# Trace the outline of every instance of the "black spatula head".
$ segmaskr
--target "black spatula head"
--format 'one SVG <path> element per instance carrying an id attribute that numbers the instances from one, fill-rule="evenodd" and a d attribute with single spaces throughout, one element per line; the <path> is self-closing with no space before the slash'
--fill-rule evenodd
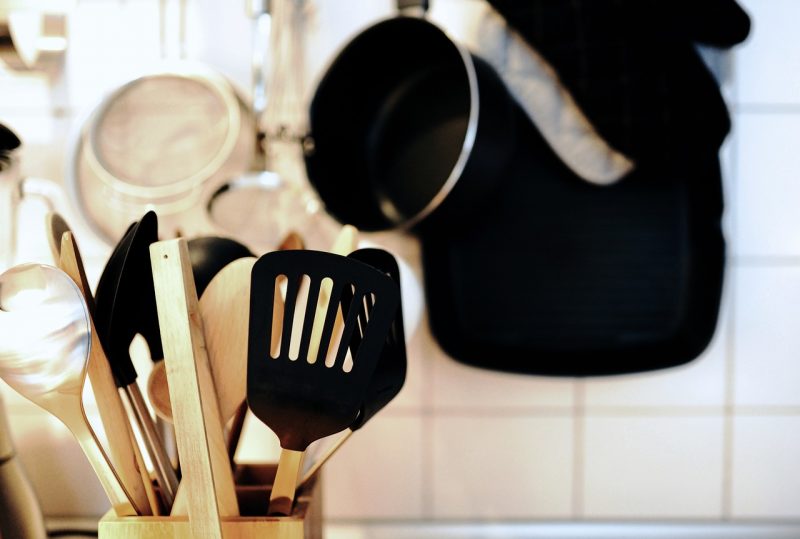
<path id="1" fill-rule="evenodd" d="M 407 367 L 407 359 L 402 308 L 398 307 L 386 339 L 374 372 L 370 381 L 357 420 L 349 427 L 354 431 L 359 429 L 398 394 L 405 382 Z M 394 281 L 400 292 L 400 272 L 397 262 L 393 256 L 385 250 L 372 248 L 355 250 L 348 257 L 365 263 L 384 273 Z M 360 329 L 371 316 L 371 312 L 374 307 L 368 298 L 367 302 L 362 302 L 359 307 L 357 330 L 352 341 L 356 343 L 363 337 Z M 352 291 L 345 288 L 342 302 L 348 309 L 353 299 Z"/>
<path id="2" fill-rule="evenodd" d="M 133 224 L 114 250 L 100 278 L 96 292 L 96 325 L 101 342 L 110 362 L 118 385 L 125 386 L 134 382 L 137 376 L 129 352 L 131 342 L 136 334 L 141 334 L 147 342 L 153 360 L 164 358 L 156 308 L 154 287 L 149 254 L 149 245 L 157 240 L 158 227 L 156 214 L 150 211 L 138 222 Z"/>
<path id="3" fill-rule="evenodd" d="M 357 260 L 319 251 L 279 251 L 265 254 L 255 264 L 252 273 L 249 337 L 247 395 L 249 406 L 256 416 L 278 434 L 282 448 L 301 451 L 315 440 L 343 430 L 353 424 L 358 414 L 400 300 L 398 287 L 389 276 Z M 270 349 L 276 282 L 280 276 L 286 277 L 287 287 L 280 348 L 272 358 Z M 332 287 L 316 357 L 308 358 L 312 331 L 322 280 L 331 279 Z M 332 338 L 335 318 L 345 287 L 351 288 L 353 298 L 348 309 L 342 312 L 344 322 L 341 337 L 335 351 L 335 360 L 329 367 L 325 361 Z M 368 296 L 373 306 L 366 327 L 357 331 L 359 306 Z M 305 275 L 309 280 L 307 302 L 297 305 L 301 282 Z M 294 359 L 289 356 L 293 329 L 299 337 L 299 351 Z M 302 309 L 302 330 L 294 327 L 295 309 Z M 345 371 L 347 350 L 352 354 L 352 369 Z M 358 344 L 351 342 L 356 332 L 360 336 Z"/>

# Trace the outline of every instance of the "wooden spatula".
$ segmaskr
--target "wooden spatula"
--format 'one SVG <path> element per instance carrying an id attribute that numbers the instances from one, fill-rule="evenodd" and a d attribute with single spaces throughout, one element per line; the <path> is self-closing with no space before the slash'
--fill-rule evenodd
<path id="1" fill-rule="evenodd" d="M 343 430 L 355 421 L 399 303 L 399 291 L 393 280 L 380 271 L 353 259 L 316 251 L 283 251 L 266 254 L 257 261 L 252 271 L 248 358 L 247 399 L 252 412 L 278 435 L 282 449 L 279 465 L 270 500 L 269 514 L 290 514 L 293 502 L 303 451 L 315 440 Z M 309 345 L 317 311 L 317 299 L 324 278 L 332 280 L 333 285 L 324 320 L 319 349 L 316 354 L 310 354 Z M 283 275 L 288 281 L 279 350 L 271 357 L 271 345 L 277 284 Z M 332 361 L 326 361 L 330 343 L 334 342 L 333 327 L 342 294 L 348 286 L 355 297 L 346 313 L 338 348 L 331 350 Z M 346 360 L 356 328 L 359 305 L 367 296 L 374 305 L 359 343 L 353 349 L 351 366 Z M 298 292 L 304 275 L 310 281 L 307 303 L 298 306 Z M 296 309 L 302 309 L 301 328 L 294 325 Z M 292 339 L 299 339 L 299 347 L 290 347 Z M 298 350 L 296 357 L 291 357 L 290 348 Z"/>
<path id="2" fill-rule="evenodd" d="M 219 407 L 210 370 L 200 313 L 186 240 L 179 239 L 152 243 L 150 250 L 161 336 L 164 352 L 179 453 L 181 457 L 185 487 L 188 486 L 189 519 L 193 537 L 222 537 L 221 517 L 238 516 L 238 506 L 234 488 L 234 483 L 225 448 Z"/>

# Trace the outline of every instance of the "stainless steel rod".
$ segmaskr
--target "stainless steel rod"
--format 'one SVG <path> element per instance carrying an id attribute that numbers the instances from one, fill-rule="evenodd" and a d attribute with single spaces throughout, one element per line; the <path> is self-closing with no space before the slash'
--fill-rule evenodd
<path id="1" fill-rule="evenodd" d="M 143 437 L 147 451 L 153 463 L 157 481 L 161 487 L 164 495 L 164 500 L 168 507 L 173 504 L 178 485 L 178 480 L 157 430 L 137 384 L 135 382 L 125 387 L 125 392 L 128 397 L 138 425 Z"/>

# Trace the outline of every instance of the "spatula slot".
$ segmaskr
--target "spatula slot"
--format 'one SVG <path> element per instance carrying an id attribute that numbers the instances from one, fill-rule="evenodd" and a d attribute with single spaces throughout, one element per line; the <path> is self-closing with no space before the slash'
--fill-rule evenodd
<path id="1" fill-rule="evenodd" d="M 298 285 L 298 289 L 296 297 L 296 306 L 294 310 L 294 316 L 291 326 L 291 341 L 289 349 L 289 360 L 296 361 L 300 356 L 305 357 L 308 349 L 308 339 L 310 334 L 314 309 L 318 297 L 319 285 L 318 281 L 314 282 L 308 275 L 302 275 L 297 279 Z"/>
<path id="2" fill-rule="evenodd" d="M 363 295 L 357 288 L 352 293 L 359 300 L 350 302 L 342 333 L 340 345 L 336 357 L 335 364 L 341 364 L 344 372 L 351 372 L 353 363 L 351 358 L 349 368 L 345 367 L 345 359 L 347 354 L 351 353 L 351 349 L 353 345 L 353 335 L 357 334 L 359 313 L 362 301 Z M 355 350 L 355 354 L 356 358 L 358 350 Z"/>
<path id="3" fill-rule="evenodd" d="M 312 338 L 309 347 L 307 357 L 308 363 L 312 364 L 316 362 L 323 342 L 321 338 L 328 309 L 328 306 L 332 303 L 330 292 L 333 288 L 333 280 L 329 277 L 324 277 L 321 282 L 318 301 L 314 316 L 312 336 L 320 335 L 320 338 Z M 338 311 L 337 300 L 334 300 L 334 315 L 338 317 Z M 324 351 L 327 356 L 327 349 Z"/>
<path id="4" fill-rule="evenodd" d="M 272 321 L 269 338 L 267 342 L 271 342 L 270 349 L 270 357 L 276 360 L 279 356 L 280 348 L 283 340 L 282 336 L 285 305 L 284 299 L 288 285 L 288 279 L 286 275 L 278 275 L 275 279 L 274 283 L 273 298 L 272 304 L 273 308 L 272 315 Z M 273 335 L 280 335 L 276 340 L 272 338 Z"/>
<path id="5" fill-rule="evenodd" d="M 295 328 L 295 331 L 301 330 L 301 336 L 299 348 L 299 357 L 303 358 L 307 361 L 310 346 L 311 346 L 312 333 L 315 318 L 317 314 L 321 283 L 320 279 L 304 275 L 302 279 L 301 291 L 305 292 L 306 297 L 305 304 L 300 304 L 302 315 L 302 324 L 301 328 Z"/>
<path id="6" fill-rule="evenodd" d="M 292 333 L 295 318 L 296 306 L 301 282 L 299 277 L 293 276 L 287 276 L 286 297 L 285 297 L 283 322 L 281 330 L 281 340 L 279 357 L 290 359 L 290 348 Z"/>

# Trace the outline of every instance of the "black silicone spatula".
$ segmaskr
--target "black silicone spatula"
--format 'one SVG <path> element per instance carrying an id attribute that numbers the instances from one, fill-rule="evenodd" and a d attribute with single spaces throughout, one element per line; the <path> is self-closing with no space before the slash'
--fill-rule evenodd
<path id="1" fill-rule="evenodd" d="M 321 442 L 318 448 L 316 443 L 307 453 L 303 465 L 303 473 L 300 486 L 310 480 L 322 466 L 350 436 L 390 402 L 401 390 L 406 379 L 407 361 L 402 308 L 398 308 L 388 333 L 377 364 L 369 383 L 358 415 L 354 423 L 337 437 L 330 441 Z M 400 290 L 400 272 L 396 259 L 389 253 L 381 249 L 365 248 L 350 253 L 348 257 L 365 263 L 386 274 L 394 280 Z M 356 346 L 363 337 L 361 329 L 370 318 L 373 306 L 369 296 L 366 301 L 359 304 L 358 322 L 351 344 Z M 342 303 L 348 309 L 353 300 L 352 289 L 344 288 Z"/>
<path id="2" fill-rule="evenodd" d="M 177 477 L 136 382 L 137 374 L 129 353 L 130 345 L 135 335 L 140 334 L 146 339 L 152 359 L 163 359 L 163 352 L 158 321 L 149 251 L 149 245 L 157 240 L 158 226 L 156 214 L 150 211 L 140 221 L 133 224 L 115 248 L 101 275 L 96 292 L 95 322 L 101 342 L 108 358 L 118 386 L 124 388 L 145 443 L 146 448 L 155 468 L 156 478 L 164 494 L 166 505 L 171 505 L 178 482 Z"/>
<path id="3" fill-rule="evenodd" d="M 382 272 L 354 259 L 316 251 L 280 251 L 266 254 L 257 261 L 252 272 L 248 360 L 247 399 L 252 412 L 278 435 L 282 449 L 281 456 L 270 500 L 269 514 L 290 514 L 303 452 L 311 442 L 343 430 L 355 422 L 399 303 L 399 289 L 393 280 Z M 270 350 L 277 285 L 281 276 L 286 278 L 286 294 L 279 350 Z M 345 288 L 350 288 L 353 295 L 350 307 L 342 312 L 344 322 L 340 340 L 333 333 L 334 322 Z M 317 301 L 322 281 L 327 278 L 332 280 L 330 299 L 321 321 L 317 317 Z M 367 297 L 373 306 L 366 326 L 357 331 L 359 306 Z M 310 346 L 312 328 L 319 323 L 323 326 L 319 346 Z M 304 277 L 308 277 L 308 297 L 305 302 L 299 292 Z M 360 335 L 357 344 L 352 342 L 356 332 Z M 351 369 L 346 361 L 348 354 L 352 357 Z M 309 348 L 318 352 L 309 358 Z M 334 361 L 325 361 L 331 355 Z"/>
<path id="4" fill-rule="evenodd" d="M 213 236 L 204 236 L 190 239 L 187 243 L 197 295 L 200 297 L 215 275 L 227 265 L 237 259 L 254 256 L 247 247 L 235 240 L 228 238 Z"/>
<path id="5" fill-rule="evenodd" d="M 397 395 L 405 382 L 407 362 L 404 327 L 402 309 L 398 308 L 388 333 L 378 362 L 369 384 L 356 422 L 349 427 L 354 431 L 360 429 L 363 425 Z M 348 257 L 365 263 L 384 273 L 394 281 L 400 292 L 400 272 L 395 258 L 389 253 L 381 249 L 367 248 L 354 251 Z M 366 302 L 361 302 L 358 316 L 359 328 L 371 317 L 374 306 L 369 301 L 369 296 Z M 345 288 L 343 299 L 343 304 L 349 307 L 353 294 Z M 364 337 L 362 332 L 356 331 L 351 345 L 357 346 L 359 340 Z"/>

